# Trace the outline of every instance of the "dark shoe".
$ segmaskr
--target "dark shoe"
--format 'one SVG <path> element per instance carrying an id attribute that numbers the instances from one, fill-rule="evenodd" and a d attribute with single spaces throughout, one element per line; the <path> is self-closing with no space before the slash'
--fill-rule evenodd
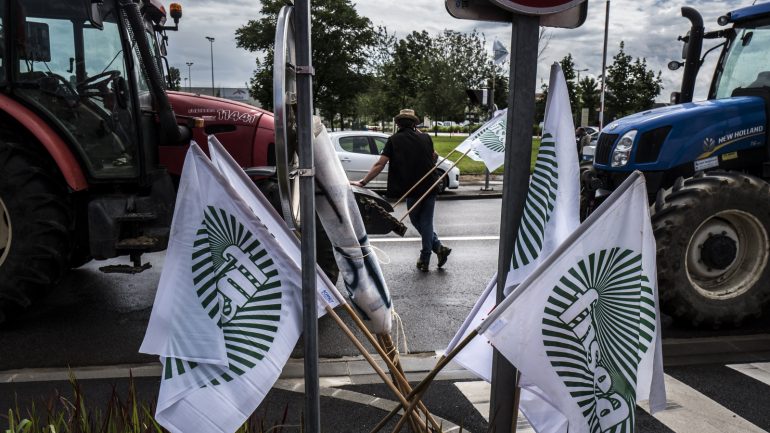
<path id="1" fill-rule="evenodd" d="M 421 260 L 418 260 L 416 264 L 416 265 L 418 269 L 419 270 L 423 272 L 427 272 L 429 271 L 429 267 L 428 263 Z"/>
<path id="2" fill-rule="evenodd" d="M 438 265 L 439 269 L 441 267 L 447 262 L 448 258 L 452 251 L 453 250 L 449 248 L 444 246 L 441 246 L 436 253 L 438 257 Z"/>

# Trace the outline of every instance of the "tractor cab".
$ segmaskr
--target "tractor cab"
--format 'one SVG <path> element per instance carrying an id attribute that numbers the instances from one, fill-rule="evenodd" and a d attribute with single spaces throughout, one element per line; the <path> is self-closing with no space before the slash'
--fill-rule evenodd
<path id="1" fill-rule="evenodd" d="M 130 1 L 108 0 L 98 3 L 79 1 L 13 0 L 5 36 L 10 38 L 10 57 L 15 60 L 5 63 L 10 70 L 6 77 L 11 81 L 14 97 L 32 109 L 62 136 L 83 164 L 86 176 L 93 182 L 121 180 L 146 182 L 157 165 L 157 147 L 162 139 L 180 139 L 180 134 L 169 108 L 164 112 L 162 83 L 153 83 L 159 74 L 160 65 L 156 63 L 154 39 L 132 21 L 137 21 L 135 7 Z"/>

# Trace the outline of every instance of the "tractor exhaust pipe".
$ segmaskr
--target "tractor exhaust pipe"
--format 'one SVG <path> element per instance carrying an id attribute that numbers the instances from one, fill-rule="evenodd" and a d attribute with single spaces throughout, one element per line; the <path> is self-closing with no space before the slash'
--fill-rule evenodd
<path id="1" fill-rule="evenodd" d="M 696 9 L 686 6 L 681 9 L 682 16 L 688 19 L 691 23 L 691 28 L 688 36 L 685 37 L 685 66 L 683 76 L 679 103 L 691 102 L 693 98 L 695 83 L 699 69 L 701 65 L 701 56 L 704 32 L 703 20 L 701 15 Z"/>

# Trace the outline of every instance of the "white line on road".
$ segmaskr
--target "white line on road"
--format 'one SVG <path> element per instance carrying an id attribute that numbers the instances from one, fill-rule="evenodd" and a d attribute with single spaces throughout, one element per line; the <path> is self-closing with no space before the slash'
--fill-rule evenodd
<path id="1" fill-rule="evenodd" d="M 699 392 L 669 375 L 665 375 L 665 384 L 668 403 L 666 408 L 652 416 L 677 433 L 713 433 L 736 432 L 765 432 L 765 431 Z M 647 402 L 640 402 L 639 406 L 649 413 L 649 407 Z"/>
<path id="2" fill-rule="evenodd" d="M 457 236 L 455 237 L 439 237 L 443 241 L 468 241 L 491 240 L 499 240 L 499 236 Z M 383 242 L 421 242 L 421 237 L 396 238 L 398 237 L 388 237 L 386 238 L 369 238 L 370 242 L 374 243 Z"/>
<path id="3" fill-rule="evenodd" d="M 742 364 L 726 365 L 730 368 L 746 375 L 767 385 L 770 385 L 770 363 L 752 363 L 748 364 Z"/>

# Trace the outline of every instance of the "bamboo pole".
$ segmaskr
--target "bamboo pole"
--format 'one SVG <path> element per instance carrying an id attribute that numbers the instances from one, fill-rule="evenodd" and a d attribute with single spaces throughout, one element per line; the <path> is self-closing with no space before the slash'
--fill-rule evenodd
<path id="1" fill-rule="evenodd" d="M 412 206 L 399 220 L 401 223 L 408 216 L 412 209 L 414 209 L 432 192 L 433 188 L 437 186 L 449 173 L 463 158 L 467 156 L 470 151 L 474 149 L 471 147 L 456 161 L 452 165 L 439 179 L 435 182 L 431 186 Z"/>
<path id="2" fill-rule="evenodd" d="M 474 329 L 462 340 L 457 345 L 453 350 L 441 357 L 434 368 L 428 374 L 405 398 L 411 402 L 405 408 L 402 418 L 408 416 L 414 409 L 420 399 L 414 397 L 420 397 L 442 369 L 479 333 Z M 401 407 L 395 408 L 378 423 L 370 433 L 378 433 L 392 417 L 397 414 Z"/>
<path id="3" fill-rule="evenodd" d="M 403 407 L 408 407 L 409 403 L 395 384 L 390 379 L 387 375 L 371 356 L 365 348 L 331 306 L 327 305 L 325 309 L 329 315 L 337 324 L 370 364 L 386 385 L 396 396 Z M 426 426 L 417 414 L 412 414 L 410 410 L 409 416 L 413 418 L 418 427 L 418 432 L 425 432 Z"/>
<path id="4" fill-rule="evenodd" d="M 417 182 L 400 198 L 393 204 L 393 208 L 394 207 L 401 203 L 417 186 L 439 167 L 442 163 L 448 159 L 450 155 L 456 151 L 456 147 L 446 155 L 441 161 L 434 165 L 434 167 L 430 170 Z"/>

